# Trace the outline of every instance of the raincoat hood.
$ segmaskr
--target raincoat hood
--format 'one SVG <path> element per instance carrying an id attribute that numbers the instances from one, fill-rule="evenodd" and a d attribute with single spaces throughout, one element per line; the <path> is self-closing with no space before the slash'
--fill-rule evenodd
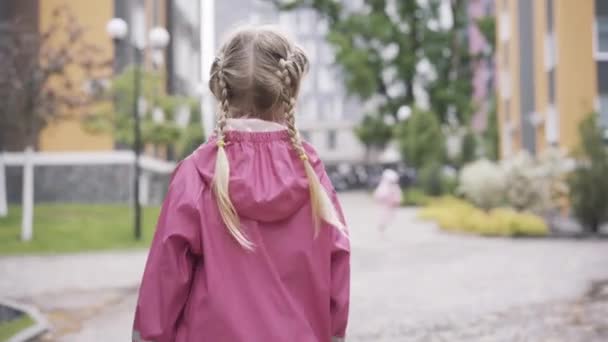
<path id="1" fill-rule="evenodd" d="M 289 217 L 306 203 L 309 197 L 309 190 L 308 183 L 302 162 L 293 151 L 287 130 L 281 130 L 272 131 L 237 131 L 233 130 L 226 133 L 226 150 L 230 167 L 229 193 L 234 206 L 241 217 L 263 222 L 274 222 L 283 220 Z M 214 136 L 209 142 L 200 147 L 193 155 L 197 169 L 206 184 L 211 188 L 213 179 L 217 149 Z M 305 145 L 310 161 L 315 169 L 321 167 L 318 157 L 310 147 Z"/>

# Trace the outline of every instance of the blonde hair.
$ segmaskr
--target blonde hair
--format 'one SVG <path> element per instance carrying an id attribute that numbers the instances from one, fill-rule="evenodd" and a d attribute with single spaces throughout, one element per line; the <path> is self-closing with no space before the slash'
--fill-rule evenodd
<path id="1" fill-rule="evenodd" d="M 217 145 L 218 150 L 213 181 L 213 189 L 221 217 L 231 235 L 243 247 L 251 250 L 254 246 L 240 228 L 239 216 L 229 196 L 229 164 L 225 149 L 226 139 L 226 122 L 229 117 L 240 117 L 247 116 L 285 124 L 294 150 L 302 161 L 309 184 L 310 198 L 314 223 L 315 237 L 318 233 L 321 221 L 334 226 L 343 231 L 343 225 L 333 204 L 309 160 L 295 123 L 295 108 L 301 80 L 307 71 L 309 63 L 304 51 L 276 29 L 264 26 L 262 27 L 242 28 L 231 35 L 221 47 L 211 68 L 210 89 L 218 100 L 219 110 L 216 129 Z"/>

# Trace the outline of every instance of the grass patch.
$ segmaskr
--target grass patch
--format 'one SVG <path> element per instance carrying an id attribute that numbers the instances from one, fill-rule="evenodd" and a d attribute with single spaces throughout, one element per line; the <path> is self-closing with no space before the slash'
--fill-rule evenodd
<path id="1" fill-rule="evenodd" d="M 21 218 L 21 208 L 17 206 L 10 206 L 8 216 L 0 219 L 0 254 L 57 253 L 65 253 L 96 250 L 147 247 L 151 240 L 159 213 L 159 207 L 147 207 L 142 210 L 142 241 L 136 241 L 134 237 L 132 209 L 125 205 L 71 204 L 42 204 L 36 206 L 34 212 L 34 236 L 31 242 L 20 242 Z"/>
<path id="2" fill-rule="evenodd" d="M 28 315 L 23 315 L 22 317 L 5 322 L 0 322 L 0 341 L 6 341 L 13 336 L 23 330 L 29 327 L 35 323 Z"/>

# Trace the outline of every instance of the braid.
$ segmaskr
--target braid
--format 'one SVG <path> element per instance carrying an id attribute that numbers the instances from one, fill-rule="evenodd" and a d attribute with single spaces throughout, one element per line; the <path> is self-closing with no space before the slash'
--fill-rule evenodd
<path id="1" fill-rule="evenodd" d="M 285 120 L 288 131 L 293 147 L 296 151 L 302 160 L 306 160 L 307 156 L 302 144 L 299 133 L 295 124 L 295 110 L 296 100 L 293 91 L 292 82 L 289 70 L 289 66 L 293 63 L 290 60 L 282 59 L 278 62 L 281 68 L 279 72 L 283 86 L 283 90 L 281 93 L 281 98 L 285 107 Z M 299 73 L 299 68 L 296 69 Z"/>
<path id="2" fill-rule="evenodd" d="M 224 71 L 223 61 L 219 57 L 217 60 L 217 74 L 219 89 L 219 111 L 216 132 L 218 148 L 213 181 L 213 188 L 216 198 L 218 208 L 223 221 L 231 235 L 240 245 L 249 250 L 253 250 L 253 244 L 247 237 L 240 227 L 240 220 L 237 212 L 230 198 L 229 190 L 230 166 L 225 147 L 225 133 L 227 121 L 229 114 L 229 90 Z"/>
<path id="3" fill-rule="evenodd" d="M 216 132 L 219 141 L 223 141 L 224 139 L 225 130 L 229 113 L 228 87 L 226 82 L 224 70 L 222 60 L 218 58 L 218 69 L 217 73 L 219 89 L 219 111 Z"/>
<path id="4" fill-rule="evenodd" d="M 300 67 L 299 63 L 295 63 L 292 59 L 292 55 L 288 55 L 287 59 L 280 59 L 279 64 L 280 68 L 276 75 L 280 77 L 283 86 L 283 90 L 280 96 L 285 108 L 285 121 L 292 145 L 304 165 L 304 169 L 309 183 L 309 189 L 315 236 L 319 233 L 321 221 L 326 222 L 344 232 L 344 226 L 332 202 L 311 163 L 301 141 L 299 132 L 296 127 L 295 120 L 295 112 L 297 85 L 293 83 L 298 82 L 305 71 Z M 294 72 L 295 81 L 292 78 L 291 72 Z"/>

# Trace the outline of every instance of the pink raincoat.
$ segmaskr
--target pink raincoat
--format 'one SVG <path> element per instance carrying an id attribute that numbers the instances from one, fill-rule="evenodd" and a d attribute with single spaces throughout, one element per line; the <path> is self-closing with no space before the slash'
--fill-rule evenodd
<path id="1" fill-rule="evenodd" d="M 287 130 L 268 132 L 228 131 L 226 149 L 230 164 L 230 196 L 241 218 L 241 228 L 255 245 L 253 253 L 244 249 L 236 243 L 222 223 L 211 187 L 217 148 L 213 138 L 181 163 L 174 173 L 165 199 L 141 284 L 135 316 L 133 341 L 180 342 L 319 342 L 340 341 L 344 337 L 348 317 L 350 272 L 349 239 L 334 227 L 324 226 L 315 239 L 307 179 L 301 161 L 292 149 Z M 335 192 L 315 151 L 306 144 L 309 159 L 342 216 Z"/>

